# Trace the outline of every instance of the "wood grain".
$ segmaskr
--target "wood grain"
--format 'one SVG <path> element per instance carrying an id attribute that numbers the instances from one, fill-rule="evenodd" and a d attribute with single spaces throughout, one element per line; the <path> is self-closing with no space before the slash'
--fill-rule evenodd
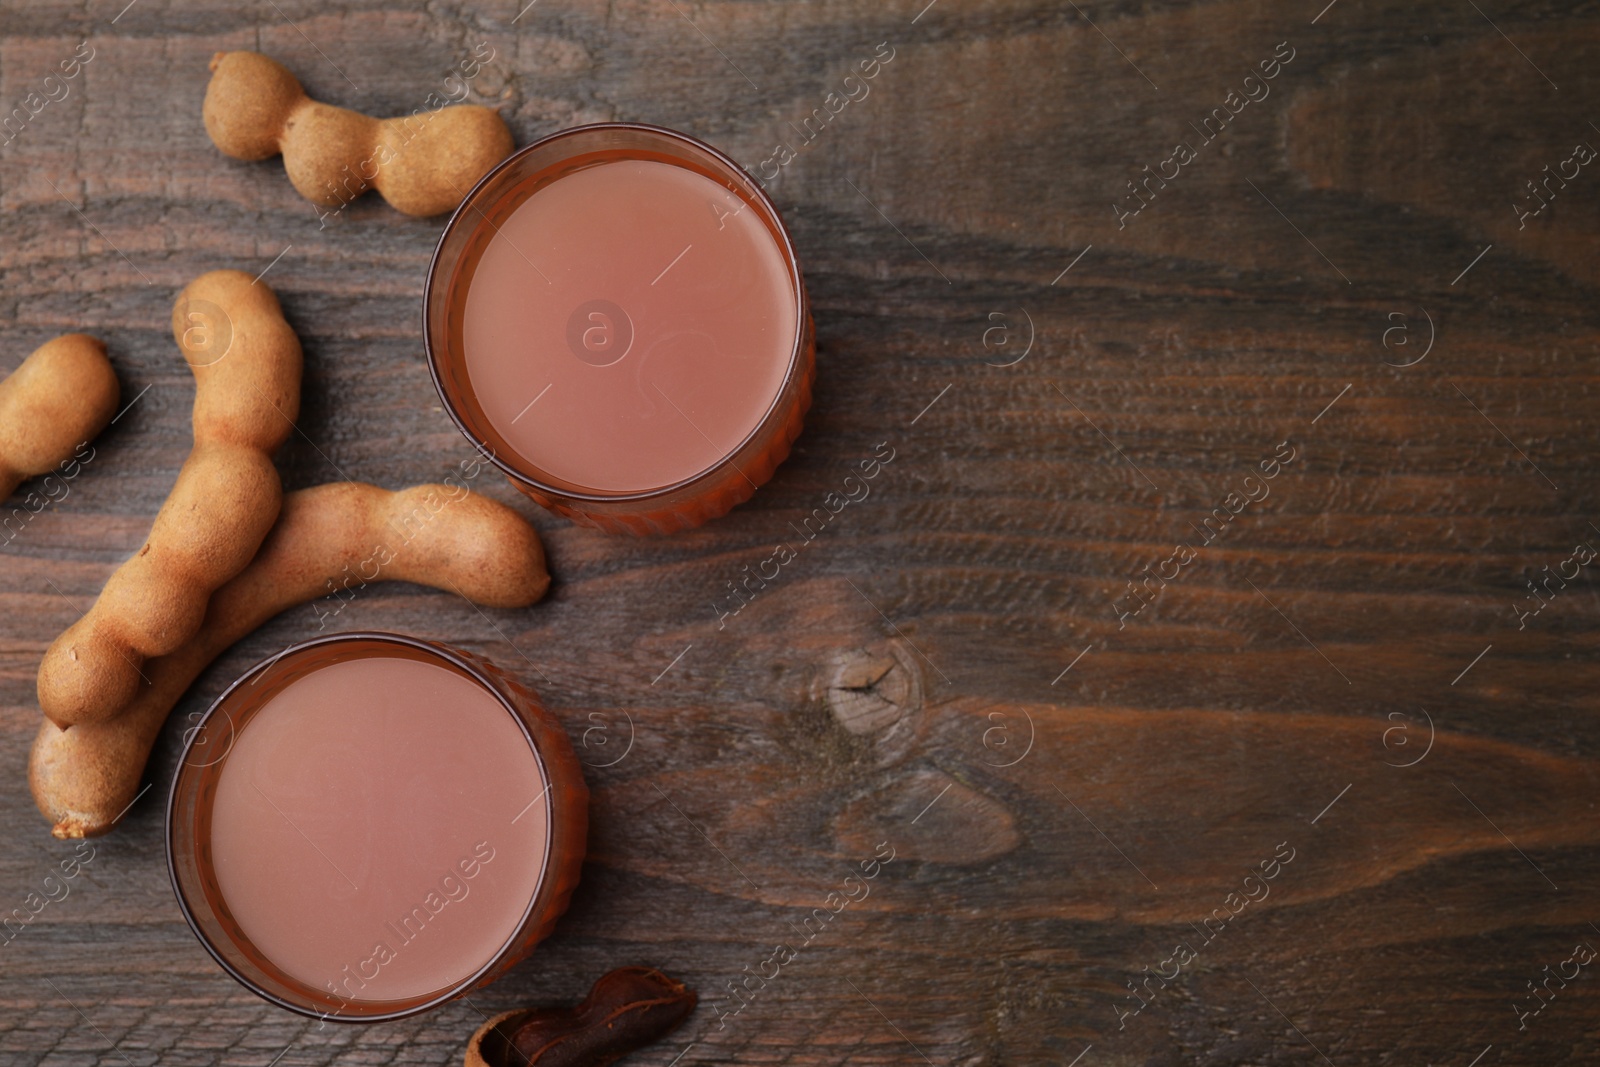
<path id="1" fill-rule="evenodd" d="M 104 337 L 129 403 L 70 492 L 0 549 L 0 913 L 21 903 L 72 846 L 52 840 L 24 785 L 38 657 L 142 538 L 188 450 L 192 383 L 166 331 L 174 293 L 203 270 L 266 270 L 307 353 L 300 430 L 277 457 L 287 489 L 349 477 L 393 488 L 439 479 L 471 452 L 440 410 L 420 350 L 420 287 L 442 220 L 408 220 L 368 196 L 323 228 L 274 161 L 240 165 L 211 148 L 198 117 L 212 52 L 259 48 L 288 65 L 316 98 L 382 115 L 411 111 L 482 40 L 497 50 L 471 98 L 502 110 L 520 145 L 573 123 L 621 118 L 683 128 L 758 169 L 883 41 L 895 57 L 770 183 L 802 253 L 819 333 L 817 400 L 794 456 L 750 503 L 710 526 L 662 541 L 607 537 L 540 514 L 504 484 L 479 487 L 532 517 L 546 537 L 555 587 L 533 610 L 480 612 L 458 598 L 399 584 L 364 590 L 337 625 L 410 632 L 484 653 L 540 690 L 591 764 L 593 852 L 571 914 L 532 959 L 480 995 L 404 1024 L 318 1027 L 252 998 L 212 965 L 179 918 L 161 856 L 162 801 L 184 723 L 248 665 L 317 630 L 312 610 L 285 614 L 223 656 L 178 708 L 148 772 L 152 786 L 61 899 L 0 950 L 0 1064 L 452 1064 L 484 1012 L 578 998 L 602 971 L 647 962 L 697 986 L 704 1005 L 675 1042 L 631 1057 L 638 1064 L 1582 1064 L 1600 1057 L 1595 977 L 1584 970 L 1519 1030 L 1528 984 L 1599 936 L 1600 596 L 1589 565 L 1529 618 L 1526 581 L 1599 541 L 1596 174 L 1586 168 L 1520 229 L 1524 185 L 1587 140 L 1600 46 L 1595 13 L 1556 3 L 1130 3 L 585 0 L 427 5 L 47 2 L 0 5 L 0 110 L 10 111 L 87 38 L 95 58 L 0 151 L 0 369 L 68 329 Z M 811 542 L 794 530 L 883 441 L 896 459 Z M 1285 41 L 1295 58 L 1207 144 L 1196 125 Z M 1209 543 L 1195 530 L 1286 440 L 1297 457 Z M 784 542 L 799 554 L 747 608 L 718 622 L 728 586 Z M 1115 599 L 1187 541 L 1198 550 L 1146 608 L 1120 623 Z M 1120 229 L 1113 203 L 1188 140 L 1196 156 Z M 1295 857 L 1209 941 L 1202 926 L 1282 844 Z M 895 850 L 864 901 L 815 917 L 881 841 Z M 798 957 L 741 1008 L 728 986 L 811 932 Z M 1135 1017 L 1118 1014 L 1182 941 L 1196 956 Z"/>

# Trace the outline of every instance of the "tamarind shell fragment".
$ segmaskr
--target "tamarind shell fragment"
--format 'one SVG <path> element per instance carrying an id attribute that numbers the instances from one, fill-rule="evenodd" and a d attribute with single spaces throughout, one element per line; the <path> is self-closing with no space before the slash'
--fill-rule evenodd
<path id="1" fill-rule="evenodd" d="M 465 1067 L 604 1067 L 631 1052 L 664 1038 L 692 1014 L 698 1002 L 695 991 L 653 968 L 634 966 L 614 970 L 598 979 L 583 1002 L 575 1007 L 544 1007 L 508 1012 L 487 1021 L 470 1039 L 465 1058 Z"/>

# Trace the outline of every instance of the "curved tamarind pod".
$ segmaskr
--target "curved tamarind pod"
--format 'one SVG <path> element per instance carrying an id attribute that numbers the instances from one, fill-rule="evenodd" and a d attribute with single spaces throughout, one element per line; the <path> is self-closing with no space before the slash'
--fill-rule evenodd
<path id="1" fill-rule="evenodd" d="M 478 605 L 521 608 L 540 600 L 549 586 L 542 545 L 535 529 L 510 508 L 458 486 L 424 485 L 398 492 L 346 481 L 286 494 L 279 520 L 254 561 L 213 595 L 200 633 L 179 650 L 145 664 L 150 683 L 124 713 L 109 721 L 62 729 L 42 721 L 30 758 L 29 782 L 38 808 L 53 824 L 53 835 L 62 839 L 101 835 L 111 830 L 136 797 L 146 760 L 169 712 L 204 668 L 224 650 L 283 610 L 320 598 L 349 581 L 405 580 L 459 592 Z"/>
<path id="2" fill-rule="evenodd" d="M 39 669 L 37 689 L 42 711 L 59 726 L 108 720 L 133 700 L 141 683 L 144 659 L 173 652 L 197 632 L 212 592 L 248 565 L 276 518 L 283 491 L 271 457 L 290 432 L 298 410 L 302 361 L 300 345 L 270 288 L 239 271 L 223 270 L 202 275 L 180 293 L 173 312 L 173 333 L 197 381 L 192 421 L 194 445 L 142 548 L 113 573 L 93 607 L 49 646 Z"/>
<path id="3" fill-rule="evenodd" d="M 479 105 L 458 105 L 382 120 L 310 99 L 291 72 L 275 61 L 255 52 L 216 53 L 210 63 L 212 74 L 203 105 L 204 126 L 217 148 L 233 158 L 254 161 L 282 153 L 289 180 L 301 195 L 316 204 L 338 208 L 373 187 L 396 209 L 410 216 L 430 216 L 453 210 L 483 175 L 513 151 L 512 135 L 496 111 Z"/>
<path id="4" fill-rule="evenodd" d="M 114 416 L 120 388 L 102 342 L 88 335 L 75 333 L 59 336 L 35 350 L 12 374 L 0 382 L 0 501 L 10 496 L 24 479 L 48 473 L 73 456 L 76 448 L 97 436 Z"/>

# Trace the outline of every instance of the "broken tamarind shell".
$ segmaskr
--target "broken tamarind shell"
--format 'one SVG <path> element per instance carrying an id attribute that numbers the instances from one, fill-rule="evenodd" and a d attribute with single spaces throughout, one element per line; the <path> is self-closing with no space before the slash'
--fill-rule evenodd
<path id="1" fill-rule="evenodd" d="M 472 1035 L 465 1056 L 465 1067 L 605 1067 L 630 1052 L 660 1040 L 686 1020 L 696 1007 L 698 997 L 693 990 L 653 968 L 634 966 L 614 970 L 598 979 L 583 1002 L 575 1007 L 547 1007 L 508 1012 L 489 1020 Z"/>

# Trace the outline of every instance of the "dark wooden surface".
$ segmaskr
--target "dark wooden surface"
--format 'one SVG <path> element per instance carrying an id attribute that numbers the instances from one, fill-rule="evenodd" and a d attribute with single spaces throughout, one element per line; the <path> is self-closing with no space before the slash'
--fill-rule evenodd
<path id="1" fill-rule="evenodd" d="M 1518 629 L 1525 577 L 1600 542 L 1596 436 L 1598 170 L 1588 166 L 1523 230 L 1512 205 L 1595 130 L 1600 19 L 1556 1 L 1212 3 L 640 0 L 404 5 L 91 0 L 0 5 L 0 101 L 8 111 L 86 37 L 96 57 L 0 154 L 0 368 L 67 329 L 105 337 L 131 407 L 65 499 L 29 523 L 0 561 L 0 911 L 19 906 L 70 847 L 49 837 L 24 784 L 38 657 L 141 539 L 188 449 L 192 384 L 167 332 L 172 296 L 208 268 L 266 269 L 307 351 L 303 416 L 279 463 L 289 488 L 347 477 L 394 487 L 440 478 L 471 452 L 439 409 L 418 340 L 420 287 L 441 220 L 407 220 L 370 197 L 323 230 L 276 162 L 232 163 L 208 144 L 198 114 L 212 51 L 256 47 L 287 63 L 318 98 L 386 115 L 415 109 L 481 40 L 498 50 L 473 98 L 500 107 L 521 144 L 575 122 L 625 118 L 684 128 L 755 168 L 882 41 L 895 57 L 771 186 L 803 253 L 819 334 L 817 401 L 795 456 L 747 506 L 704 529 L 661 541 L 606 537 L 540 514 L 500 483 L 482 487 L 530 516 L 545 534 L 556 585 L 532 610 L 478 612 L 458 598 L 403 585 L 369 589 L 343 611 L 339 627 L 396 629 L 478 650 L 533 683 L 574 734 L 594 788 L 592 855 L 571 914 L 532 959 L 479 996 L 401 1025 L 318 1027 L 252 998 L 212 964 L 179 918 L 163 864 L 159 822 L 182 721 L 168 724 L 143 797 L 62 899 L 0 949 L 0 1064 L 448 1064 L 485 1011 L 579 996 L 607 968 L 651 962 L 696 984 L 708 1006 L 638 1064 L 1070 1064 L 1226 1064 L 1581 1064 L 1600 1059 L 1600 980 L 1589 966 L 1519 1030 L 1528 984 L 1600 937 L 1599 561 Z M 1151 605 L 1120 630 L 1111 598 L 1180 542 L 1285 439 L 1297 457 Z M 883 440 L 897 457 L 757 599 L 720 629 L 713 605 Z M 1295 59 L 1122 230 L 1111 204 L 1285 40 Z M 712 1008 L 885 840 L 895 861 L 725 1027 Z M 310 608 L 283 616 L 222 657 L 177 710 L 196 713 L 248 664 L 317 629 Z M 1296 858 L 1208 945 L 1195 928 L 1284 842 Z M 1117 1007 L 1183 940 L 1199 955 L 1123 1029 Z"/>

